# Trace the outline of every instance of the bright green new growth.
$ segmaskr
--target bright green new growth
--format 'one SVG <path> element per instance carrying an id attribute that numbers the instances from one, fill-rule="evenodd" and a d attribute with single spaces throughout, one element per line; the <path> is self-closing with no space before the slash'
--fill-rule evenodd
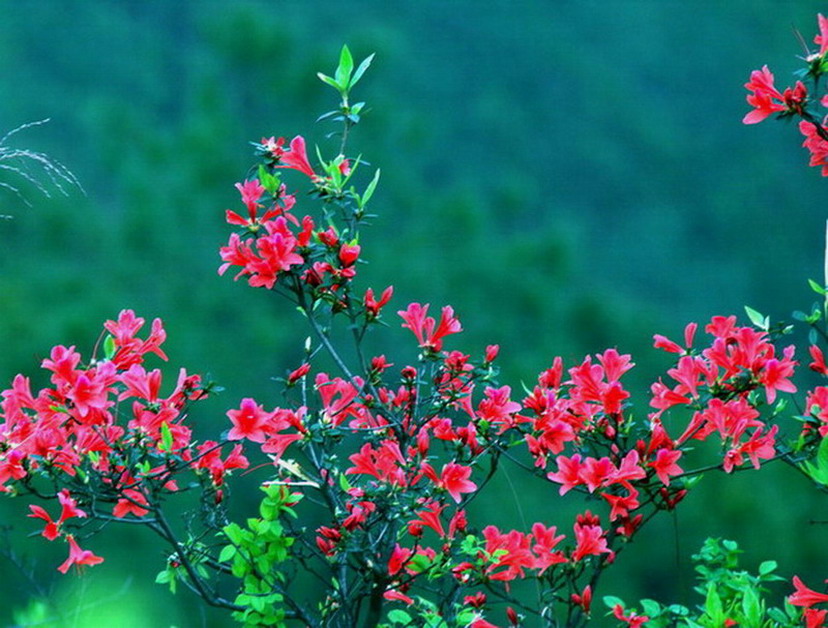
<path id="1" fill-rule="evenodd" d="M 742 626 L 754 628 L 793 628 L 802 624 L 801 610 L 785 601 L 783 607 L 768 607 L 764 598 L 768 590 L 766 584 L 785 579 L 775 574 L 777 563 L 771 560 L 762 562 L 758 567 L 756 575 L 739 568 L 739 556 L 742 552 L 735 541 L 707 538 L 699 553 L 692 556 L 699 583 L 693 590 L 704 598 L 704 602 L 692 609 L 678 604 L 664 605 L 650 599 L 644 599 L 639 602 L 638 609 L 625 608 L 622 599 L 612 596 L 604 596 L 603 601 L 611 610 L 620 604 L 628 612 L 637 610 L 639 615 L 646 615 L 649 619 L 646 626 L 656 628 L 665 628 L 677 626 L 684 628 L 720 628 L 724 626 Z"/>

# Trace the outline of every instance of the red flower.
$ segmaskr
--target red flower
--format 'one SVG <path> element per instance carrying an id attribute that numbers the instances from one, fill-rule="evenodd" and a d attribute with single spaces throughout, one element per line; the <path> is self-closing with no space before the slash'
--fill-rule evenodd
<path id="1" fill-rule="evenodd" d="M 435 329 L 435 319 L 427 316 L 429 304 L 424 306 L 417 303 L 411 303 L 405 311 L 397 312 L 405 321 L 402 326 L 411 330 L 418 339 L 420 347 L 436 351 L 440 351 L 442 347 L 442 338 L 449 334 L 461 332 L 462 327 L 458 319 L 454 317 L 454 309 L 447 305 L 442 309 L 440 322 Z"/>
<path id="2" fill-rule="evenodd" d="M 104 558 L 94 555 L 91 551 L 81 549 L 72 535 L 67 535 L 66 539 L 70 547 L 70 553 L 68 559 L 57 568 L 60 572 L 65 574 L 73 564 L 79 566 L 86 565 L 93 566 L 102 562 Z"/>
<path id="3" fill-rule="evenodd" d="M 388 574 L 391 576 L 398 574 L 406 565 L 410 559 L 413 553 L 412 549 L 402 547 L 397 543 L 389 559 L 388 566 Z"/>
<path id="4" fill-rule="evenodd" d="M 404 602 L 405 604 L 410 605 L 414 603 L 414 600 L 410 597 L 399 591 L 394 589 L 389 589 L 384 592 L 383 597 L 387 600 L 391 600 Z"/>
<path id="5" fill-rule="evenodd" d="M 689 350 L 692 346 L 695 333 L 697 329 L 697 324 L 691 322 L 685 327 L 684 334 L 685 344 L 686 348 L 683 348 L 676 343 L 659 334 L 654 335 L 654 347 L 662 349 L 666 351 L 682 354 Z"/>
<path id="6" fill-rule="evenodd" d="M 266 439 L 266 427 L 274 414 L 267 412 L 251 398 L 245 398 L 241 402 L 239 410 L 231 410 L 227 412 L 227 416 L 234 425 L 228 434 L 228 440 L 240 440 L 246 438 L 254 442 L 263 443 Z"/>
<path id="7" fill-rule="evenodd" d="M 310 363 L 307 362 L 302 365 L 296 369 L 291 372 L 288 376 L 287 381 L 288 384 L 295 384 L 299 380 L 306 376 L 310 369 Z"/>
<path id="8" fill-rule="evenodd" d="M 133 489 L 125 489 L 122 493 L 123 497 L 119 499 L 113 510 L 113 517 L 122 518 L 129 514 L 139 518 L 148 513 L 148 509 L 144 508 L 148 503 L 144 494 L 137 490 Z"/>
<path id="9" fill-rule="evenodd" d="M 808 608 L 819 603 L 828 602 L 828 595 L 817 592 L 806 587 L 798 576 L 794 576 L 792 580 L 795 587 L 796 591 L 788 597 L 788 601 L 791 605 L 804 607 Z"/>
<path id="10" fill-rule="evenodd" d="M 556 526 L 545 527 L 542 523 L 536 522 L 532 527 L 532 535 L 535 541 L 532 546 L 532 550 L 536 556 L 534 567 L 540 571 L 538 575 L 542 575 L 547 568 L 553 565 L 567 562 L 567 560 L 561 551 L 555 551 L 554 548 L 566 537 L 563 534 L 556 536 Z"/>
<path id="11" fill-rule="evenodd" d="M 754 124 L 760 122 L 775 112 L 786 110 L 785 105 L 780 102 L 784 96 L 774 87 L 774 77 L 766 65 L 760 70 L 756 70 L 751 73 L 749 82 L 744 85 L 752 93 L 747 96 L 747 103 L 756 108 L 743 118 L 743 124 Z"/>
<path id="12" fill-rule="evenodd" d="M 376 299 L 372 288 L 367 289 L 364 296 L 364 303 L 366 311 L 366 315 L 370 318 L 375 318 L 379 316 L 381 310 L 390 300 L 393 294 L 393 286 L 388 286 L 383 291 L 379 300 Z"/>
<path id="13" fill-rule="evenodd" d="M 590 585 L 586 585 L 581 594 L 572 593 L 571 597 L 571 601 L 582 608 L 587 615 L 589 615 L 592 601 L 592 590 Z"/>
<path id="14" fill-rule="evenodd" d="M 360 251 L 360 246 L 355 244 L 343 244 L 340 248 L 338 255 L 340 261 L 345 268 L 350 267 L 357 261 Z"/>
<path id="15" fill-rule="evenodd" d="M 408 527 L 408 532 L 414 536 L 420 536 L 422 533 L 422 525 L 433 529 L 441 538 L 446 536 L 440 517 L 443 510 L 449 506 L 442 505 L 435 501 L 426 504 L 426 509 L 416 513 L 420 519 L 415 519 L 409 522 Z"/>
<path id="16" fill-rule="evenodd" d="M 678 450 L 671 450 L 663 448 L 658 450 L 656 455 L 656 459 L 649 463 L 649 466 L 655 469 L 657 477 L 666 485 L 670 484 L 670 476 L 674 476 L 683 473 L 683 469 L 676 464 L 676 461 L 682 456 L 682 452 Z"/>
<path id="17" fill-rule="evenodd" d="M 828 20 L 822 14 L 818 14 L 818 25 L 820 33 L 814 37 L 814 42 L 820 46 L 819 55 L 823 57 L 828 49 Z"/>
<path id="18" fill-rule="evenodd" d="M 481 591 L 473 595 L 469 595 L 465 596 L 463 600 L 463 604 L 477 608 L 481 608 L 485 606 L 486 600 L 486 594 Z"/>
<path id="19" fill-rule="evenodd" d="M 826 614 L 828 614 L 828 610 L 820 610 L 809 608 L 804 610 L 803 616 L 805 620 L 805 628 L 823 628 L 825 625 Z"/>
<path id="20" fill-rule="evenodd" d="M 452 462 L 444 465 L 441 474 L 438 485 L 446 490 L 458 504 L 461 500 L 461 493 L 470 493 L 477 490 L 477 485 L 469 479 L 472 472 L 471 468 Z"/>
<path id="21" fill-rule="evenodd" d="M 558 471 L 547 475 L 548 479 L 562 485 L 559 491 L 560 495 L 563 495 L 573 488 L 585 483 L 581 476 L 582 470 L 586 467 L 581 462 L 581 454 L 575 454 L 570 458 L 563 456 L 559 456 L 555 459 L 558 466 Z"/>
<path id="22" fill-rule="evenodd" d="M 629 616 L 624 615 L 624 608 L 618 603 L 613 609 L 613 615 L 618 619 L 626 623 L 633 628 L 636 628 L 644 624 L 649 621 L 649 616 L 640 616 L 633 612 L 631 612 Z"/>
<path id="23" fill-rule="evenodd" d="M 236 183 L 235 186 L 239 191 L 242 197 L 242 201 L 246 206 L 251 220 L 255 220 L 257 213 L 257 208 L 261 206 L 258 202 L 262 195 L 266 190 L 260 183 L 258 179 L 253 179 L 242 183 Z"/>
<path id="24" fill-rule="evenodd" d="M 816 372 L 824 375 L 828 375 L 828 367 L 826 364 L 824 355 L 821 349 L 816 345 L 811 345 L 809 348 L 809 352 L 813 360 L 809 365 L 810 369 Z"/>
<path id="25" fill-rule="evenodd" d="M 32 512 L 28 517 L 41 518 L 47 522 L 42 534 L 46 538 L 51 541 L 60 536 L 60 528 L 63 522 L 68 519 L 74 517 L 83 518 L 87 516 L 86 512 L 78 508 L 75 500 L 70 495 L 68 489 L 63 489 L 57 495 L 59 501 L 62 507 L 61 515 L 57 521 L 52 520 L 51 516 L 41 507 L 37 505 L 29 505 Z"/>
<path id="26" fill-rule="evenodd" d="M 604 532 L 598 523 L 596 518 L 588 511 L 583 515 L 579 515 L 574 526 L 574 533 L 576 541 L 576 547 L 572 556 L 572 561 L 577 562 L 589 555 L 599 555 L 603 553 L 614 554 L 609 548 Z"/>
<path id="27" fill-rule="evenodd" d="M 809 163 L 810 166 L 822 166 L 821 176 L 828 176 L 828 142 L 820 134 L 814 124 L 803 120 L 799 124 L 799 130 L 806 138 L 802 145 L 807 148 L 811 155 Z M 825 129 L 825 120 L 821 124 Z"/>
<path id="28" fill-rule="evenodd" d="M 767 402 L 770 404 L 774 403 L 776 396 L 776 391 L 788 392 L 791 393 L 798 391 L 796 387 L 789 379 L 793 374 L 797 362 L 792 359 L 794 350 L 794 346 L 789 346 L 784 351 L 784 358 L 781 360 L 775 358 L 771 358 L 765 362 L 764 368 L 760 373 L 758 378 L 761 384 L 765 387 Z"/>
<path id="29" fill-rule="evenodd" d="M 304 138 L 300 136 L 296 136 L 291 140 L 290 149 L 286 151 L 281 148 L 279 157 L 280 163 L 277 167 L 293 169 L 297 170 L 312 178 L 317 177 L 308 160 Z"/>

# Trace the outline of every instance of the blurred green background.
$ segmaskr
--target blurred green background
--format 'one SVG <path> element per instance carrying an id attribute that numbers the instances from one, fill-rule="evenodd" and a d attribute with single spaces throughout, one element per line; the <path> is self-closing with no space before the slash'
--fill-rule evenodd
<path id="1" fill-rule="evenodd" d="M 298 364 L 306 331 L 290 309 L 267 293 L 217 276 L 218 248 L 228 238 L 223 209 L 239 207 L 235 184 L 253 161 L 248 140 L 301 133 L 325 151 L 335 150 L 316 116 L 334 106 L 334 93 L 315 79 L 316 71 L 332 72 L 340 46 L 347 42 L 357 58 L 378 54 L 355 94 L 372 108 L 352 137 L 351 149 L 384 171 L 372 208 L 380 215 L 363 241 L 362 287 L 396 286 L 392 311 L 412 301 L 454 305 L 467 331 L 448 345 L 479 355 L 486 343 L 500 343 L 503 380 L 517 390 L 560 354 L 568 364 L 610 346 L 632 353 L 638 366 L 627 378 L 642 415 L 647 411 L 648 386 L 670 361 L 650 347 L 653 332 L 678 337 L 686 323 L 753 307 L 778 319 L 811 304 L 806 278 L 822 279 L 825 181 L 809 167 L 796 129 L 777 123 L 743 126 L 745 83 L 751 70 L 770 64 L 781 86 L 788 83 L 802 53 L 790 26 L 812 39 L 822 2 L 743 1 L 488 2 L 5 2 L 0 5 L 0 131 L 47 117 L 52 122 L 17 135 L 12 144 L 46 152 L 71 168 L 86 190 L 47 200 L 17 180 L 34 206 L 27 208 L 13 194 L 0 195 L 0 244 L 0 383 L 23 371 L 44 383 L 36 368 L 54 344 L 75 344 L 88 355 L 104 322 L 124 307 L 166 321 L 170 373 L 180 366 L 211 375 L 227 390 L 197 408 L 194 418 L 209 433 L 225 428 L 224 411 L 246 395 L 273 406 L 279 393 L 271 378 Z M 690 555 L 708 535 L 736 538 L 744 546 L 748 566 L 774 556 L 785 576 L 796 572 L 815 583 L 826 577 L 826 528 L 811 521 L 828 519 L 828 506 L 792 471 L 775 464 L 759 473 L 708 477 L 675 518 L 654 523 L 622 553 L 599 593 L 692 602 Z M 152 536 L 131 528 L 113 529 L 88 544 L 108 560 L 82 577 L 56 578 L 64 550 L 26 536 L 38 527 L 24 518 L 22 504 L 2 500 L 0 515 L 26 569 L 3 557 L 0 624 L 54 618 L 55 608 L 19 613 L 34 596 L 51 595 L 62 626 L 223 626 L 230 618 L 203 609 L 186 591 L 174 597 L 152 582 L 165 557 Z M 504 526 L 542 518 L 569 527 L 578 500 L 559 500 L 554 486 L 521 484 L 522 515 L 508 480 L 489 490 L 487 519 Z M 412 359 L 410 340 L 393 321 L 378 346 L 398 360 Z M 31 570 L 41 591 L 22 573 Z"/>

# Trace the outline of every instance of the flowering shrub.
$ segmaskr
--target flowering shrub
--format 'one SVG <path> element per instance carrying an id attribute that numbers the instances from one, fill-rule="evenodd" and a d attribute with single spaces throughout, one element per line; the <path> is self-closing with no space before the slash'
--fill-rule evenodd
<path id="1" fill-rule="evenodd" d="M 611 348 L 568 366 L 557 356 L 523 395 L 498 382 L 496 344 L 467 354 L 450 346 L 463 327 L 453 309 L 414 302 L 389 312 L 394 288 L 358 288 L 362 232 L 381 173 L 346 151 L 349 132 L 360 120 L 365 103 L 351 103 L 351 91 L 371 64 L 372 56 L 356 66 L 346 46 L 333 76 L 318 75 L 340 95 L 337 109 L 321 116 L 342 125 L 338 154 L 311 160 L 305 138 L 266 137 L 254 145 L 260 163 L 237 185 L 242 208 L 225 212 L 233 231 L 220 251 L 219 272 L 280 295 L 296 308 L 311 330 L 304 361 L 282 379 L 284 402 L 271 409 L 248 397 L 227 411 L 227 429 L 213 440 L 196 440 L 187 419 L 190 405 L 210 395 L 214 385 L 181 369 L 170 393 L 163 393 L 162 374 L 148 360 L 165 359 L 163 325 L 157 318 L 144 333 L 145 321 L 128 309 L 106 323 L 103 343 L 86 359 L 74 347 L 56 346 L 41 366 L 50 373 L 50 386 L 33 392 L 29 379 L 18 374 L 0 403 L 0 486 L 7 494 L 31 499 L 30 517 L 42 521 L 44 539 L 67 543 L 68 556 L 60 572 L 101 564 L 91 538 L 106 525 L 120 522 L 146 526 L 167 543 L 170 558 L 156 580 L 175 591 L 181 584 L 247 626 L 582 626 L 602 611 L 592 603 L 602 574 L 650 518 L 677 507 L 706 470 L 756 469 L 776 459 L 798 466 L 818 484 L 828 485 L 828 386 L 807 390 L 799 435 L 783 439 L 779 424 L 798 364 L 795 347 L 782 341 L 792 327 L 774 323 L 748 307 L 749 326 L 730 316 L 716 316 L 701 328 L 689 323 L 680 342 L 656 334 L 653 345 L 674 357 L 674 365 L 652 385 L 648 410 L 634 411 L 622 378 L 634 365 L 631 357 Z M 762 563 L 756 576 L 737 570 L 735 543 L 709 540 L 696 558 L 704 604 L 695 609 L 643 600 L 637 610 L 610 596 L 604 599 L 621 625 L 822 625 L 826 611 L 812 608 L 828 599 L 793 578 L 795 591 L 784 608 L 768 608 L 762 597 L 764 583 L 777 579 L 774 562 Z M 549 495 L 579 492 L 594 502 L 573 519 L 540 520 L 522 529 L 500 529 L 469 511 L 468 505 L 506 465 L 548 484 Z M 780 94 L 767 67 L 751 75 L 748 124 L 773 114 L 800 117 L 812 156 L 828 147 L 828 134 L 810 111 L 812 98 L 802 82 Z M 235 471 L 253 463 L 263 495 L 257 515 L 236 522 L 227 508 L 226 484 Z M 391 359 L 366 353 L 365 337 L 381 324 L 399 325 L 410 333 L 409 351 Z M 197 489 L 201 505 L 181 529 L 169 518 L 169 502 L 186 489 Z M 816 84 L 823 70 L 828 26 L 820 15 L 819 52 L 809 56 L 807 75 Z M 825 308 L 798 317 L 825 336 Z M 828 376 L 822 350 L 812 339 L 810 368 Z M 517 581 L 535 581 L 536 594 L 523 597 Z M 309 189 L 300 200 L 287 185 Z M 693 452 L 699 441 L 716 444 Z M 335 370 L 322 368 L 324 353 Z"/>

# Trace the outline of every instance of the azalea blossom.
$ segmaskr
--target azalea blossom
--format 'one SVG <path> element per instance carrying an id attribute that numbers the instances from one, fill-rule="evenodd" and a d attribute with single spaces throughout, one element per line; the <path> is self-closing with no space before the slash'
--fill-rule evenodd
<path id="1" fill-rule="evenodd" d="M 754 124 L 762 121 L 774 113 L 802 113 L 807 96 L 807 89 L 801 81 L 797 81 L 795 88 L 786 88 L 782 94 L 774 86 L 774 77 L 766 65 L 760 70 L 756 70 L 751 73 L 750 80 L 745 86 L 751 93 L 747 97 L 747 102 L 755 108 L 742 119 L 744 124 Z"/>
<path id="2" fill-rule="evenodd" d="M 792 580 L 796 591 L 788 597 L 788 602 L 792 605 L 805 607 L 807 608 L 819 603 L 828 602 L 828 594 L 819 593 L 807 587 L 798 576 L 794 576 Z"/>
<path id="3" fill-rule="evenodd" d="M 71 534 L 66 536 L 70 549 L 69 557 L 56 569 L 65 575 L 71 566 L 75 565 L 79 567 L 86 565 L 93 566 L 102 563 L 104 559 L 102 557 L 94 555 L 91 551 L 81 549 Z"/>
<path id="4" fill-rule="evenodd" d="M 429 305 L 424 306 L 417 303 L 411 303 L 406 310 L 397 312 L 404 320 L 403 327 L 410 329 L 416 336 L 420 347 L 438 352 L 442 349 L 442 340 L 445 336 L 463 331 L 459 321 L 454 315 L 453 307 L 447 306 L 443 307 L 439 324 L 435 327 L 436 322 L 434 318 L 427 316 Z"/>
<path id="5" fill-rule="evenodd" d="M 291 140 L 289 150 L 282 149 L 281 145 L 272 153 L 278 158 L 279 162 L 276 167 L 294 169 L 299 171 L 313 179 L 317 177 L 312 168 L 308 160 L 304 137 L 298 135 Z"/>
<path id="6" fill-rule="evenodd" d="M 461 500 L 461 494 L 473 492 L 477 489 L 477 485 L 469 479 L 473 469 L 453 462 L 444 465 L 437 485 L 446 490 L 455 502 L 459 503 Z"/>

